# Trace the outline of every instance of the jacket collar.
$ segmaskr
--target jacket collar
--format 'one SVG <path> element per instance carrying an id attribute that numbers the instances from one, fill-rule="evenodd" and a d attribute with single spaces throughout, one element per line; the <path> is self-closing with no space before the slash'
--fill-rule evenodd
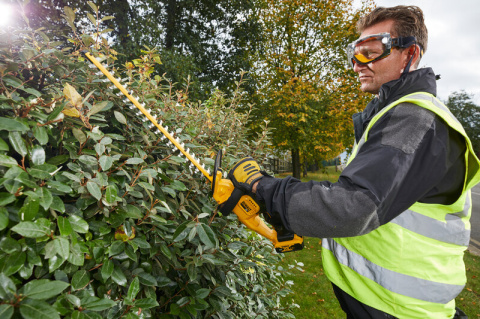
<path id="1" fill-rule="evenodd" d="M 383 108 L 394 101 L 406 95 L 416 92 L 427 92 L 436 96 L 436 85 L 435 74 L 431 68 L 423 68 L 421 69 L 412 71 L 400 77 L 399 79 L 388 82 L 382 85 L 377 96 L 371 101 L 370 101 L 362 112 L 354 114 L 353 117 L 355 135 L 355 139 L 358 143 L 366 127 L 372 118 Z"/>

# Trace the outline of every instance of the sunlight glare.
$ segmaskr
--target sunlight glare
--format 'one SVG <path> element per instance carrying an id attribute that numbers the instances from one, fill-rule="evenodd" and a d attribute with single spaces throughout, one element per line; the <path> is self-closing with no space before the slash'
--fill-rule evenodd
<path id="1" fill-rule="evenodd" d="M 0 26 L 6 26 L 10 23 L 12 16 L 13 13 L 11 8 L 10 5 L 0 3 Z"/>

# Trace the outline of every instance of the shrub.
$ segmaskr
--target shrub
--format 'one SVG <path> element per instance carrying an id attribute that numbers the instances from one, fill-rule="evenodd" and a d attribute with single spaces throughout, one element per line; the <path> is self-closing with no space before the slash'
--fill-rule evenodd
<path id="1" fill-rule="evenodd" d="M 75 48 L 58 47 L 43 31 L 26 29 L 0 33 L 0 94 L 0 318 L 7 318 L 160 318 L 241 318 L 292 317 L 288 305 L 281 305 L 281 298 L 291 291 L 274 266 L 280 259 L 268 241 L 247 230 L 234 216 L 218 216 L 206 179 L 191 172 L 188 163 L 160 139 L 135 112 L 125 107 L 122 96 L 99 76 L 96 68 L 90 68 L 78 50 L 88 46 L 149 108 L 209 167 L 213 164 L 212 158 L 220 147 L 225 150 L 224 166 L 228 167 L 248 153 L 261 161 L 263 147 L 268 144 L 268 131 L 253 145 L 246 140 L 246 124 L 249 115 L 235 112 L 242 92 L 229 99 L 217 92 L 207 101 L 192 104 L 188 100 L 188 90 L 179 90 L 159 76 L 151 73 L 153 63 L 162 63 L 154 50 L 145 50 L 143 55 L 121 70 L 113 66 L 116 54 L 103 39 L 82 35 L 70 40 Z M 67 19 L 72 20 L 73 12 L 67 8 Z"/>

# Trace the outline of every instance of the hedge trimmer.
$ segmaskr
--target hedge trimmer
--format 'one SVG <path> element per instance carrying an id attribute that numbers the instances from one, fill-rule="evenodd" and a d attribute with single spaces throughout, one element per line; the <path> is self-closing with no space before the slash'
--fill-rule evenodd
<path id="1" fill-rule="evenodd" d="M 147 109 L 120 83 L 120 79 L 116 79 L 97 59 L 88 52 L 83 52 L 86 57 L 113 83 L 128 100 L 124 100 L 125 103 L 131 102 L 130 109 L 138 109 L 137 115 L 143 114 L 150 122 L 149 129 L 157 128 L 158 132 L 162 134 L 161 140 L 168 139 L 167 144 L 176 148 L 190 161 L 190 168 L 203 174 L 212 184 L 213 197 L 219 205 L 224 205 L 236 189 L 230 179 L 222 178 L 222 171 L 220 167 L 222 155 L 221 151 L 218 152 L 214 163 L 213 173 L 211 175 L 209 169 L 206 169 L 204 164 L 201 164 L 199 159 L 178 139 L 174 137 L 174 134 L 169 132 L 167 127 L 164 128 L 161 120 L 157 122 L 157 118 L 151 114 L 149 109 Z M 269 228 L 259 216 L 260 212 L 260 208 L 253 198 L 247 195 L 239 195 L 240 199 L 235 207 L 223 211 L 226 213 L 233 211 L 241 222 L 249 228 L 268 239 L 272 242 L 277 252 L 287 252 L 303 249 L 303 238 L 294 234 L 289 234 L 289 236 L 278 236 L 277 232 L 273 229 Z"/>

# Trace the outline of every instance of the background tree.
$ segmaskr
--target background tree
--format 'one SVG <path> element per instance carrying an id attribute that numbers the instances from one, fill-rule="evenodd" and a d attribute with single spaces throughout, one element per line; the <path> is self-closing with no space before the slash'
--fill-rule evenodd
<path id="1" fill-rule="evenodd" d="M 171 81 L 186 85 L 190 76 L 192 90 L 191 99 L 204 99 L 216 88 L 229 93 L 233 92 L 242 70 L 249 71 L 248 48 L 255 47 L 260 28 L 255 19 L 255 3 L 251 0 L 239 0 L 235 1 L 223 0 L 137 0 L 133 1 L 123 0 L 101 0 L 91 1 L 95 7 L 100 8 L 99 15 L 88 13 L 88 1 L 64 0 L 31 0 L 25 8 L 25 14 L 30 20 L 30 26 L 35 29 L 47 27 L 56 31 L 56 38 L 68 44 L 67 39 L 73 35 L 63 10 L 66 5 L 78 10 L 74 27 L 81 25 L 85 28 L 97 19 L 102 22 L 102 27 L 111 30 L 108 39 L 114 49 L 121 54 L 118 57 L 120 63 L 137 58 L 146 48 L 155 48 L 159 51 L 163 64 L 155 65 L 155 74 L 165 74 Z M 14 0 L 8 0 L 15 4 Z"/>
<path id="2" fill-rule="evenodd" d="M 365 95 L 357 93 L 354 74 L 346 69 L 345 46 L 356 37 L 355 26 L 360 11 L 354 9 L 352 0 L 335 1 L 331 0 L 264 0 L 259 15 L 264 31 L 261 44 L 254 65 L 254 77 L 259 86 L 255 101 L 260 105 L 255 114 L 257 118 L 269 120 L 271 126 L 276 129 L 273 137 L 274 147 L 291 151 L 293 164 L 293 176 L 299 178 L 301 157 L 305 160 L 337 155 L 353 142 L 350 116 L 364 106 Z M 361 10 L 366 10 L 371 4 L 366 2 Z"/>
<path id="3" fill-rule="evenodd" d="M 471 140 L 475 151 L 477 155 L 480 155 L 480 106 L 474 103 L 473 95 L 469 94 L 462 90 L 463 91 L 457 92 L 453 92 L 448 98 L 446 104 L 455 116 L 463 126 L 467 134 Z"/>

